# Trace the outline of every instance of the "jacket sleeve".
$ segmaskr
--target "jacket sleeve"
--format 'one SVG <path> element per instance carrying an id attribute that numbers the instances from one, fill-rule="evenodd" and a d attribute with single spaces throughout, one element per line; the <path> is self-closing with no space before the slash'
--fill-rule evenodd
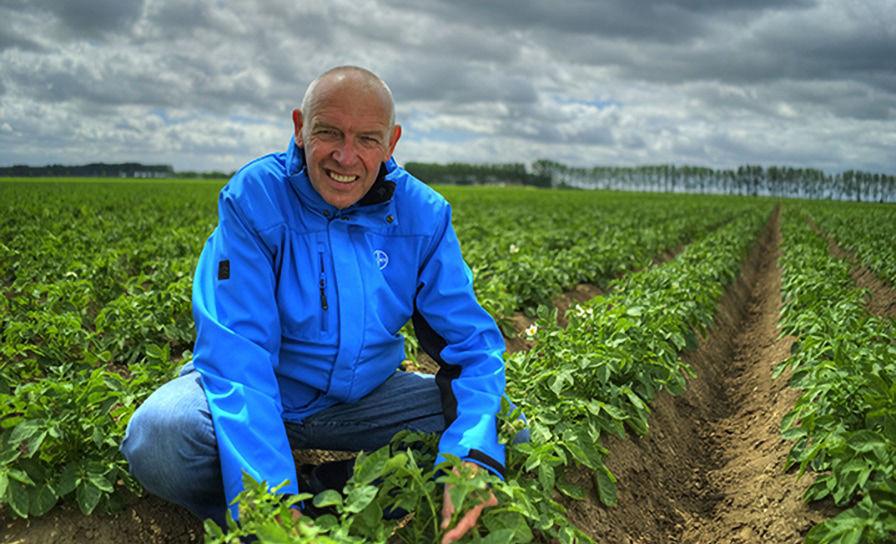
<path id="1" fill-rule="evenodd" d="M 451 454 L 475 463 L 504 478 L 505 447 L 497 441 L 497 417 L 505 387 L 505 373 L 503 355 L 505 344 L 502 336 L 492 317 L 480 306 L 474 293 L 472 273 L 462 257 L 459 243 L 451 223 L 450 207 L 448 207 L 423 263 L 419 276 L 413 322 L 421 346 L 441 366 L 435 378 L 441 394 L 447 427 L 441 436 L 437 463 L 444 461 L 444 454 Z"/>
<path id="2" fill-rule="evenodd" d="M 193 364 L 200 374 L 214 425 L 221 463 L 225 495 L 229 505 L 242 490 L 242 471 L 272 487 L 287 479 L 291 482 L 280 493 L 298 493 L 296 471 L 282 418 L 282 409 L 278 384 L 275 374 L 281 338 L 279 316 L 275 296 L 274 253 L 254 231 L 225 187 L 219 198 L 219 224 L 208 240 L 200 256 L 193 282 L 193 311 L 197 332 Z M 230 507 L 234 518 L 239 517 L 236 505 Z"/>

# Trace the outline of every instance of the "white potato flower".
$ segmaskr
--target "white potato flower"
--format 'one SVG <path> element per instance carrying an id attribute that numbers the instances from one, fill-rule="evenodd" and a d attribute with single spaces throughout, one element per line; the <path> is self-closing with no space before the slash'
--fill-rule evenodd
<path id="1" fill-rule="evenodd" d="M 527 327 L 524 332 L 527 337 L 531 338 L 535 336 L 538 330 L 538 327 L 536 323 L 533 323 Z"/>

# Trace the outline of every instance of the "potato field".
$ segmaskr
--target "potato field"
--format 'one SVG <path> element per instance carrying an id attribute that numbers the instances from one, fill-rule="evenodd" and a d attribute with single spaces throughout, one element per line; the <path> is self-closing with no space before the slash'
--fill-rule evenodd
<path id="1" fill-rule="evenodd" d="M 134 408 L 190 359 L 194 332 L 190 301 L 192 273 L 205 240 L 216 226 L 217 193 L 224 181 L 0 179 L 0 525 L 0 543 L 89 542 L 238 542 L 250 533 L 263 542 L 438 542 L 443 482 L 455 482 L 455 504 L 474 504 L 491 490 L 499 499 L 464 542 L 740 543 L 896 543 L 896 205 L 718 196 L 484 187 L 439 187 L 454 208 L 453 220 L 480 299 L 506 335 L 507 393 L 527 416 L 532 442 L 507 446 L 507 481 L 486 474 L 447 476 L 434 470 L 433 436 L 398 435 L 389 448 L 361 454 L 346 488 L 300 497 L 332 512 L 314 519 L 283 516 L 289 506 L 250 481 L 242 497 L 241 526 L 218 527 L 143 493 L 117 449 Z M 412 327 L 406 325 L 406 368 L 434 373 L 436 366 L 418 349 Z M 501 415 L 501 437 L 511 438 L 521 425 L 510 413 Z M 413 513 L 399 520 L 383 520 L 383 512 L 398 507 Z M 300 462 L 344 453 L 296 452 Z"/>

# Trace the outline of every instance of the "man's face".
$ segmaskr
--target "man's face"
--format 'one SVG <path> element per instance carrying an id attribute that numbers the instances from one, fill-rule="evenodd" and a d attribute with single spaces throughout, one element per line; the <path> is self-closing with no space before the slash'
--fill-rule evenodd
<path id="1" fill-rule="evenodd" d="M 297 145 L 304 148 L 307 171 L 312 185 L 326 202 L 340 209 L 351 206 L 364 196 L 376 180 L 381 164 L 390 158 L 400 135 L 400 126 L 390 127 L 388 103 L 377 93 L 367 88 L 344 81 L 334 83 L 321 80 L 317 93 L 317 97 L 311 110 L 311 118 L 303 119 L 302 112 L 296 109 L 293 113 Z"/>

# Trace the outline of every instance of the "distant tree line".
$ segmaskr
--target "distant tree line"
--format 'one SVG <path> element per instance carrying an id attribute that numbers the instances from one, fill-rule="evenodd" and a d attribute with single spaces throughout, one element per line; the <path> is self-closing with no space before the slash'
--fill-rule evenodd
<path id="1" fill-rule="evenodd" d="M 172 177 L 184 179 L 224 179 L 226 180 L 232 177 L 235 172 L 211 171 L 205 171 L 201 172 L 197 171 L 177 171 Z"/>
<path id="2" fill-rule="evenodd" d="M 139 163 L 128 162 L 129 163 L 94 163 L 73 166 L 56 164 L 44 166 L 36 166 L 16 165 L 8 167 L 0 167 L 0 176 L 5 177 L 115 177 L 138 178 L 169 178 L 175 176 L 174 169 L 169 165 L 147 165 Z"/>
<path id="3" fill-rule="evenodd" d="M 539 187 L 551 187 L 552 183 L 550 177 L 544 173 L 529 172 L 523 163 L 485 164 L 451 163 L 444 164 L 409 162 L 403 166 L 406 170 L 419 179 L 430 183 L 464 185 L 479 184 L 508 184 L 529 185 Z"/>
<path id="4" fill-rule="evenodd" d="M 411 174 L 428 183 L 464 185 L 481 184 L 513 184 L 547 188 L 558 187 L 636 191 L 746 195 L 886 202 L 896 202 L 896 176 L 852 170 L 830 175 L 818 169 L 771 166 L 746 165 L 733 169 L 715 169 L 695 166 L 655 165 L 625 167 L 613 166 L 573 167 L 549 160 L 537 160 L 530 168 L 521 163 L 478 164 L 460 163 L 445 164 L 409 162 L 404 165 Z M 92 163 L 78 166 L 52 165 L 36 167 L 21 165 L 0 168 L 0 177 L 45 177 L 66 176 L 148 178 L 184 178 L 227 179 L 234 174 L 217 171 L 205 172 L 184 171 L 176 173 L 170 165 L 146 165 L 138 163 Z"/>
<path id="5" fill-rule="evenodd" d="M 695 166 L 653 165 L 622 167 L 613 166 L 573 167 L 549 160 L 537 160 L 530 169 L 521 164 L 468 164 L 462 163 L 438 164 L 409 162 L 404 166 L 412 174 L 429 183 L 464 184 L 516 184 L 543 187 L 561 187 L 634 191 L 723 194 L 886 202 L 896 202 L 896 176 L 852 170 L 830 175 L 818 169 L 771 166 L 746 165 L 733 169 L 715 169 Z"/>

